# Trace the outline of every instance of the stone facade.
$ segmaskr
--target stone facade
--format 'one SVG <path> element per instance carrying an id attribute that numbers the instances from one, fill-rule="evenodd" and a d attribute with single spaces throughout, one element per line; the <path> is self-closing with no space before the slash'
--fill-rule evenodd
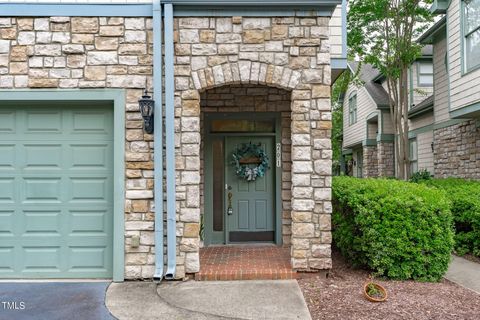
<path id="1" fill-rule="evenodd" d="M 275 88 L 290 100 L 288 109 L 285 100 L 277 111 L 282 112 L 284 145 L 291 143 L 291 158 L 291 164 L 286 164 L 283 191 L 284 242 L 291 245 L 293 267 L 300 270 L 311 270 L 331 268 L 330 246 L 331 240 L 331 164 L 330 55 L 328 17 L 313 18 L 283 17 L 273 18 L 220 17 L 216 18 L 175 18 L 175 126 L 176 138 L 177 278 L 199 271 L 199 226 L 201 207 L 200 114 L 201 93 L 205 98 L 205 90 L 235 85 L 264 86 Z M 76 89 L 89 88 L 120 88 L 125 90 L 126 102 L 125 142 L 126 154 L 125 180 L 126 185 L 125 220 L 125 278 L 152 278 L 154 270 L 153 136 L 144 133 L 138 103 L 143 87 L 152 90 L 152 19 L 146 18 L 95 17 L 52 17 L 48 18 L 0 18 L 0 89 L 43 88 Z M 131 242 L 133 236 L 140 238 L 140 247 L 132 247 Z"/>
<path id="2" fill-rule="evenodd" d="M 378 177 L 395 177 L 395 162 L 394 142 L 388 142 L 382 141 L 377 143 L 377 148 L 378 170 Z"/>
<path id="3" fill-rule="evenodd" d="M 71 89 L 76 88 L 125 88 L 126 100 L 125 110 L 126 114 L 125 131 L 126 162 L 125 175 L 126 190 L 125 217 L 125 278 L 152 278 L 154 269 L 154 246 L 153 182 L 152 135 L 145 134 L 142 128 L 143 122 L 137 106 L 143 88 L 151 89 L 152 61 L 152 31 L 151 18 L 88 17 L 53 17 L 49 18 L 0 18 L 0 89 L 47 88 Z M 139 236 L 141 246 L 134 248 L 130 246 L 132 236 Z"/>
<path id="4" fill-rule="evenodd" d="M 201 207 L 199 194 L 201 179 L 200 142 L 200 93 L 209 89 L 232 85 L 264 85 L 291 91 L 291 139 L 292 143 L 291 204 L 291 247 L 293 267 L 300 270 L 326 269 L 331 267 L 330 247 L 331 239 L 330 225 L 331 203 L 331 141 L 330 78 L 328 28 L 328 18 L 298 18 L 290 17 L 278 18 L 227 17 L 223 18 L 175 18 L 176 126 L 177 190 L 178 230 L 177 277 L 183 277 L 182 272 L 193 273 L 199 271 L 199 236 L 185 233 L 187 224 L 199 224 Z M 188 199 L 191 194 L 195 195 L 194 199 Z"/>
<path id="5" fill-rule="evenodd" d="M 439 178 L 456 177 L 461 178 L 480 179 L 480 126 L 478 126 L 478 120 L 470 120 L 448 127 L 434 130 L 434 177 Z"/>
<path id="6" fill-rule="evenodd" d="M 394 144 L 391 142 L 380 141 L 374 146 L 363 146 L 363 164 L 362 172 L 364 178 L 381 177 L 392 177 L 395 175 L 394 160 Z"/>
<path id="7" fill-rule="evenodd" d="M 373 177 L 377 177 L 378 175 L 378 167 L 377 150 L 377 146 L 363 146 L 363 169 L 362 167 L 363 173 L 363 177 L 366 178 Z"/>

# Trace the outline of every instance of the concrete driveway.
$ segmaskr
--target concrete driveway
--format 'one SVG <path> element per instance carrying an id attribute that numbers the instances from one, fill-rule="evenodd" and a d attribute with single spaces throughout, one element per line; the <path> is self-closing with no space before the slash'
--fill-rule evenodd
<path id="1" fill-rule="evenodd" d="M 57 320 L 64 319 L 77 320 L 94 319 L 99 320 L 116 319 L 109 312 L 104 303 L 105 295 L 109 282 L 0 282 L 0 320 L 23 320 L 42 319 Z"/>

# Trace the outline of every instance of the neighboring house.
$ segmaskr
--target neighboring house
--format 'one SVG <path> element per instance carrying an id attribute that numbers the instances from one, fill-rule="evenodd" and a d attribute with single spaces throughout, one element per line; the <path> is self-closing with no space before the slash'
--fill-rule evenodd
<path id="1" fill-rule="evenodd" d="M 432 10 L 443 17 L 419 39 L 420 43 L 433 44 L 434 72 L 433 120 L 430 125 L 423 126 L 411 131 L 411 137 L 419 139 L 420 135 L 428 134 L 433 137 L 433 169 L 431 173 L 440 178 L 454 177 L 480 179 L 480 40 L 480 0 L 461 1 L 463 0 L 443 1 L 436 0 L 432 6 Z"/>
<path id="2" fill-rule="evenodd" d="M 108 4 L 82 3 L 0 3 L 0 278 L 112 278 L 116 281 L 139 278 L 181 279 L 200 270 L 200 227 L 206 245 L 265 242 L 290 247 L 292 268 L 299 270 L 314 271 L 331 268 L 331 125 L 330 84 L 346 67 L 345 31 L 346 3 L 340 0 L 264 1 L 174 0 L 127 4 L 117 0 Z M 251 143 L 258 145 L 268 159 L 265 175 L 250 183 L 237 176 L 232 155 L 236 148 Z M 145 88 L 154 100 L 154 131 L 146 133 L 138 104 Z M 258 157 L 246 157 L 242 163 L 258 163 Z"/>
<path id="3" fill-rule="evenodd" d="M 418 42 L 425 45 L 422 57 L 411 66 L 409 73 L 409 136 L 410 174 L 426 169 L 434 176 L 440 178 L 452 177 L 480 179 L 480 0 L 435 0 L 431 10 L 442 17 L 419 38 Z M 382 109 L 382 101 L 378 97 L 388 97 L 380 76 L 367 64 L 359 75 L 365 84 L 359 87 L 350 85 L 344 99 L 344 154 L 347 160 L 346 172 L 355 176 L 371 177 L 393 175 L 392 170 L 386 174 L 381 163 L 387 161 L 392 161 L 392 154 L 385 155 L 380 147 L 385 144 L 385 134 L 392 133 L 389 121 L 388 110 Z M 356 64 L 349 63 L 350 72 L 356 71 Z"/>
<path id="4" fill-rule="evenodd" d="M 348 174 L 359 177 L 389 177 L 395 175 L 394 158 L 393 127 L 389 109 L 388 89 L 385 77 L 377 70 L 368 64 L 363 64 L 358 75 L 359 83 L 355 82 L 349 85 L 343 99 L 343 112 L 344 116 L 343 127 L 343 153 L 345 160 L 345 169 Z M 409 70 L 409 95 L 410 113 L 422 108 L 433 90 L 433 73 L 431 47 L 427 46 L 422 51 L 422 56 L 413 63 Z M 358 62 L 348 62 L 349 72 L 356 74 L 359 64 Z M 411 118 L 410 125 L 416 128 L 422 123 L 423 119 Z M 417 162 L 422 165 L 426 164 L 427 160 L 421 152 L 422 160 Z"/>

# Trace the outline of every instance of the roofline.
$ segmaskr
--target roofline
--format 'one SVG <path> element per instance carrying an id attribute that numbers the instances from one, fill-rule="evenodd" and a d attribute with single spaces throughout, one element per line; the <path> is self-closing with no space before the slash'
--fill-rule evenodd
<path id="1" fill-rule="evenodd" d="M 411 119 L 427 113 L 431 111 L 433 111 L 434 106 L 434 102 L 432 100 L 432 102 L 421 108 L 416 110 L 412 110 L 408 112 L 408 118 Z"/>
<path id="2" fill-rule="evenodd" d="M 438 33 L 445 27 L 446 27 L 446 16 L 444 16 L 436 23 L 424 33 L 417 39 L 417 42 L 423 44 L 431 44 L 433 41 L 433 37 Z"/>
<path id="3" fill-rule="evenodd" d="M 330 17 L 337 5 L 341 5 L 343 0 L 302 0 L 298 1 L 286 0 L 212 0 L 160 0 L 161 4 L 171 4 L 175 5 L 174 16 L 263 16 L 267 17 L 284 16 L 313 17 Z M 48 2 L 28 2 L 34 0 L 27 0 L 27 2 L 0 2 L 0 17 L 33 16 L 37 17 L 66 16 L 75 17 L 86 16 L 152 17 L 154 0 L 150 2 L 130 3 L 112 3 L 100 2 L 66 3 L 59 0 Z"/>
<path id="4" fill-rule="evenodd" d="M 338 5 L 342 4 L 342 0 L 298 0 L 294 1 L 290 0 L 264 0 L 260 1 L 256 0 L 164 0 L 160 3 L 170 3 L 174 5 L 197 6 L 290 6 L 294 7 L 303 6 L 309 6 L 316 7 L 323 6 Z"/>
<path id="5" fill-rule="evenodd" d="M 379 109 L 389 108 L 391 106 L 382 104 L 377 104 L 368 90 L 365 86 L 366 85 L 362 85 L 363 88 L 365 88 L 365 90 L 370 98 L 377 107 Z M 347 62 L 347 66 L 350 71 L 354 74 L 355 72 L 350 64 L 350 62 Z M 380 75 L 376 77 L 372 80 L 370 81 L 374 82 L 376 81 L 375 78 L 376 80 L 379 76 L 383 76 L 381 73 Z M 388 96 L 388 93 L 387 94 Z"/>

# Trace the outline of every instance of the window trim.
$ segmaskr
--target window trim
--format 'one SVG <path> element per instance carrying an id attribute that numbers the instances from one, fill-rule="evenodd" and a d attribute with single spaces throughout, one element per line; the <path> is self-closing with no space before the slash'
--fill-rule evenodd
<path id="1" fill-rule="evenodd" d="M 469 68 L 467 65 L 466 53 L 467 37 L 476 32 L 480 31 L 480 24 L 468 33 L 465 32 L 465 6 L 466 8 L 465 0 L 460 0 L 460 18 L 461 40 L 461 66 L 462 76 L 470 73 L 476 70 L 480 69 L 480 63 L 474 66 Z M 471 0 L 474 1 L 476 0 Z"/>
<path id="2" fill-rule="evenodd" d="M 433 61 L 417 61 L 416 71 L 417 75 L 417 86 L 420 87 L 433 87 L 434 83 L 434 70 Z M 421 83 L 420 80 L 420 76 L 423 75 L 430 75 L 430 74 L 420 73 L 420 65 L 422 65 L 423 64 L 430 64 L 432 67 L 432 73 L 431 73 L 432 78 L 432 82 L 430 83 Z"/>
<path id="3" fill-rule="evenodd" d="M 348 103 L 349 110 L 348 108 L 349 125 L 352 125 L 356 123 L 358 119 L 357 118 L 357 109 L 358 102 L 357 97 L 358 99 L 357 91 L 354 91 L 349 94 Z M 355 103 L 353 107 L 352 105 L 352 99 L 355 98 Z M 353 118 L 352 116 L 353 114 Z"/>

